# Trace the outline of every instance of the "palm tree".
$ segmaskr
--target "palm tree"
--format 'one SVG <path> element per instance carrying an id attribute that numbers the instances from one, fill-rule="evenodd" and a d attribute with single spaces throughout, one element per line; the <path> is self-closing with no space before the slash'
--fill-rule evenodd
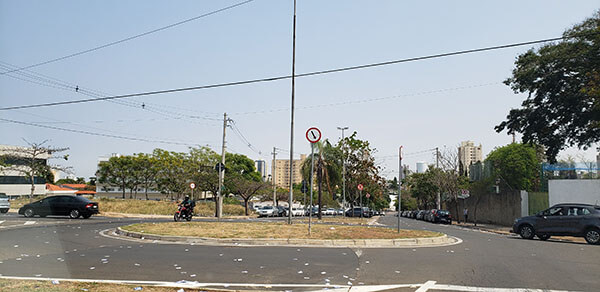
<path id="1" fill-rule="evenodd" d="M 330 195 L 333 196 L 335 188 L 339 186 L 341 180 L 342 158 L 341 150 L 339 148 L 332 146 L 330 142 L 327 139 L 322 142 L 317 142 L 314 146 L 316 149 L 314 156 L 315 162 L 315 167 L 317 179 L 318 201 L 319 208 L 318 212 L 318 216 L 321 220 L 322 196 L 322 186 L 324 181 Z M 310 178 L 311 160 L 307 159 L 302 166 L 302 170 L 303 178 L 308 181 Z"/>

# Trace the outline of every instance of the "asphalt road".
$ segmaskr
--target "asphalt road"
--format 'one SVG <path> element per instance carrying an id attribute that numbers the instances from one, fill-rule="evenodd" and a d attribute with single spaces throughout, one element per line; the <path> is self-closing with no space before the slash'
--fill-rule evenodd
<path id="1" fill-rule="evenodd" d="M 285 290 L 316 290 L 299 285 L 309 284 L 330 285 L 329 287 L 352 285 L 416 284 L 433 283 L 469 287 L 553 289 L 575 291 L 600 291 L 600 246 L 553 241 L 525 240 L 512 236 L 493 234 L 401 218 L 402 228 L 439 231 L 464 240 L 461 244 L 442 247 L 387 249 L 312 248 L 280 247 L 239 247 L 199 246 L 130 241 L 102 236 L 100 231 L 136 222 L 161 220 L 119 219 L 96 216 L 86 220 L 70 220 L 63 217 L 25 218 L 10 213 L 0 215 L 0 275 L 7 276 L 90 279 L 166 281 L 174 282 L 182 280 L 206 283 L 229 283 L 284 284 L 289 285 Z M 379 219 L 379 223 L 394 227 L 398 217 L 388 216 Z M 406 288 L 401 291 L 416 291 Z"/>

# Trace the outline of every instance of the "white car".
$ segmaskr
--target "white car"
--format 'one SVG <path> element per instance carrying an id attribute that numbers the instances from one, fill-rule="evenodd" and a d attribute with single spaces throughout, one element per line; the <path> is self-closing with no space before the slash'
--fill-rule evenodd
<path id="1" fill-rule="evenodd" d="M 8 199 L 8 196 L 4 193 L 0 193 L 0 212 L 3 213 L 7 213 L 10 208 L 10 203 Z"/>
<path id="2" fill-rule="evenodd" d="M 292 207 L 292 216 L 303 216 L 305 211 L 304 210 L 304 209 L 297 207 Z M 289 211 L 286 209 L 285 215 L 288 216 L 289 216 Z"/>
<path id="3" fill-rule="evenodd" d="M 276 209 L 272 206 L 264 206 L 258 209 L 259 218 L 260 217 L 271 217 L 276 215 Z"/>
<path id="4" fill-rule="evenodd" d="M 325 215 L 336 215 L 336 210 L 333 208 L 329 208 L 325 210 Z"/>

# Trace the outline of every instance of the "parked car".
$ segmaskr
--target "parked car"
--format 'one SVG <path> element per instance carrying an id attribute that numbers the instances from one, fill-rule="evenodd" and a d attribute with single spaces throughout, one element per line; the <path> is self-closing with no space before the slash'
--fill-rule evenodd
<path id="1" fill-rule="evenodd" d="M 600 206 L 596 205 L 582 204 L 558 204 L 533 216 L 529 216 L 516 219 L 511 232 L 519 234 L 522 238 L 531 239 L 536 236 L 541 240 L 546 240 L 553 236 L 569 236 L 584 237 L 589 244 L 600 244 Z"/>
<path id="2" fill-rule="evenodd" d="M 336 210 L 333 208 L 327 208 L 325 212 L 326 215 L 332 215 L 330 216 L 336 215 Z"/>
<path id="3" fill-rule="evenodd" d="M 276 212 L 275 216 L 282 217 L 286 215 L 288 211 L 287 212 L 288 208 L 286 207 L 280 206 L 276 206 Z"/>
<path id="4" fill-rule="evenodd" d="M 336 215 L 338 215 L 343 216 L 345 212 L 344 209 L 336 209 Z"/>
<path id="5" fill-rule="evenodd" d="M 416 219 L 419 220 L 424 220 L 424 216 L 426 212 L 426 210 L 421 210 L 417 212 Z"/>
<path id="6" fill-rule="evenodd" d="M 67 215 L 73 219 L 79 218 L 80 216 L 85 219 L 89 218 L 94 214 L 99 213 L 98 204 L 97 202 L 93 202 L 84 197 L 78 196 L 59 195 L 45 198 L 25 205 L 19 209 L 18 214 L 23 215 L 28 218 L 37 215 L 44 217 L 48 215 Z"/>
<path id="7" fill-rule="evenodd" d="M 433 222 L 433 218 L 436 211 L 437 213 L 437 209 L 432 209 L 430 210 L 426 210 L 426 211 L 423 216 L 423 220 L 429 222 Z"/>
<path id="8" fill-rule="evenodd" d="M 260 208 L 257 210 L 259 217 L 267 217 L 278 216 L 275 210 L 277 209 L 272 206 L 264 206 Z"/>
<path id="9" fill-rule="evenodd" d="M 450 212 L 447 210 L 436 210 L 436 212 L 431 215 L 431 221 L 429 222 L 437 223 L 452 224 L 452 220 Z"/>
<path id="10" fill-rule="evenodd" d="M 346 216 L 349 217 L 361 217 L 361 208 L 359 207 L 355 207 L 351 209 L 350 208 L 347 212 L 346 210 Z M 362 207 L 362 217 L 370 218 L 371 217 L 371 213 L 368 207 Z"/>
<path id="11" fill-rule="evenodd" d="M 292 207 L 292 216 L 300 216 L 304 215 L 304 209 L 297 207 Z M 286 208 L 285 216 L 289 216 L 289 210 L 290 209 Z"/>
<path id="12" fill-rule="evenodd" d="M 8 199 L 8 196 L 4 193 L 0 193 L 0 212 L 3 213 L 7 213 L 10 208 L 10 203 Z"/>

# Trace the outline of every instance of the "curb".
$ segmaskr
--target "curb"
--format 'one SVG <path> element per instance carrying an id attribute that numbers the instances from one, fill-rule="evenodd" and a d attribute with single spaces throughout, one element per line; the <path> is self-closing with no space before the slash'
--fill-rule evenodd
<path id="1" fill-rule="evenodd" d="M 237 238 L 225 239 L 194 237 L 176 236 L 166 236 L 128 231 L 124 230 L 120 227 L 116 227 L 115 233 L 119 235 L 145 240 L 162 241 L 166 242 L 181 243 L 200 245 L 250 246 L 279 246 L 302 247 L 323 247 L 346 248 L 396 248 L 419 247 L 432 247 L 459 244 L 462 240 L 452 237 L 450 237 L 445 234 L 439 237 L 425 238 L 385 239 L 353 239 L 331 240 L 307 239 L 247 239 Z"/>

